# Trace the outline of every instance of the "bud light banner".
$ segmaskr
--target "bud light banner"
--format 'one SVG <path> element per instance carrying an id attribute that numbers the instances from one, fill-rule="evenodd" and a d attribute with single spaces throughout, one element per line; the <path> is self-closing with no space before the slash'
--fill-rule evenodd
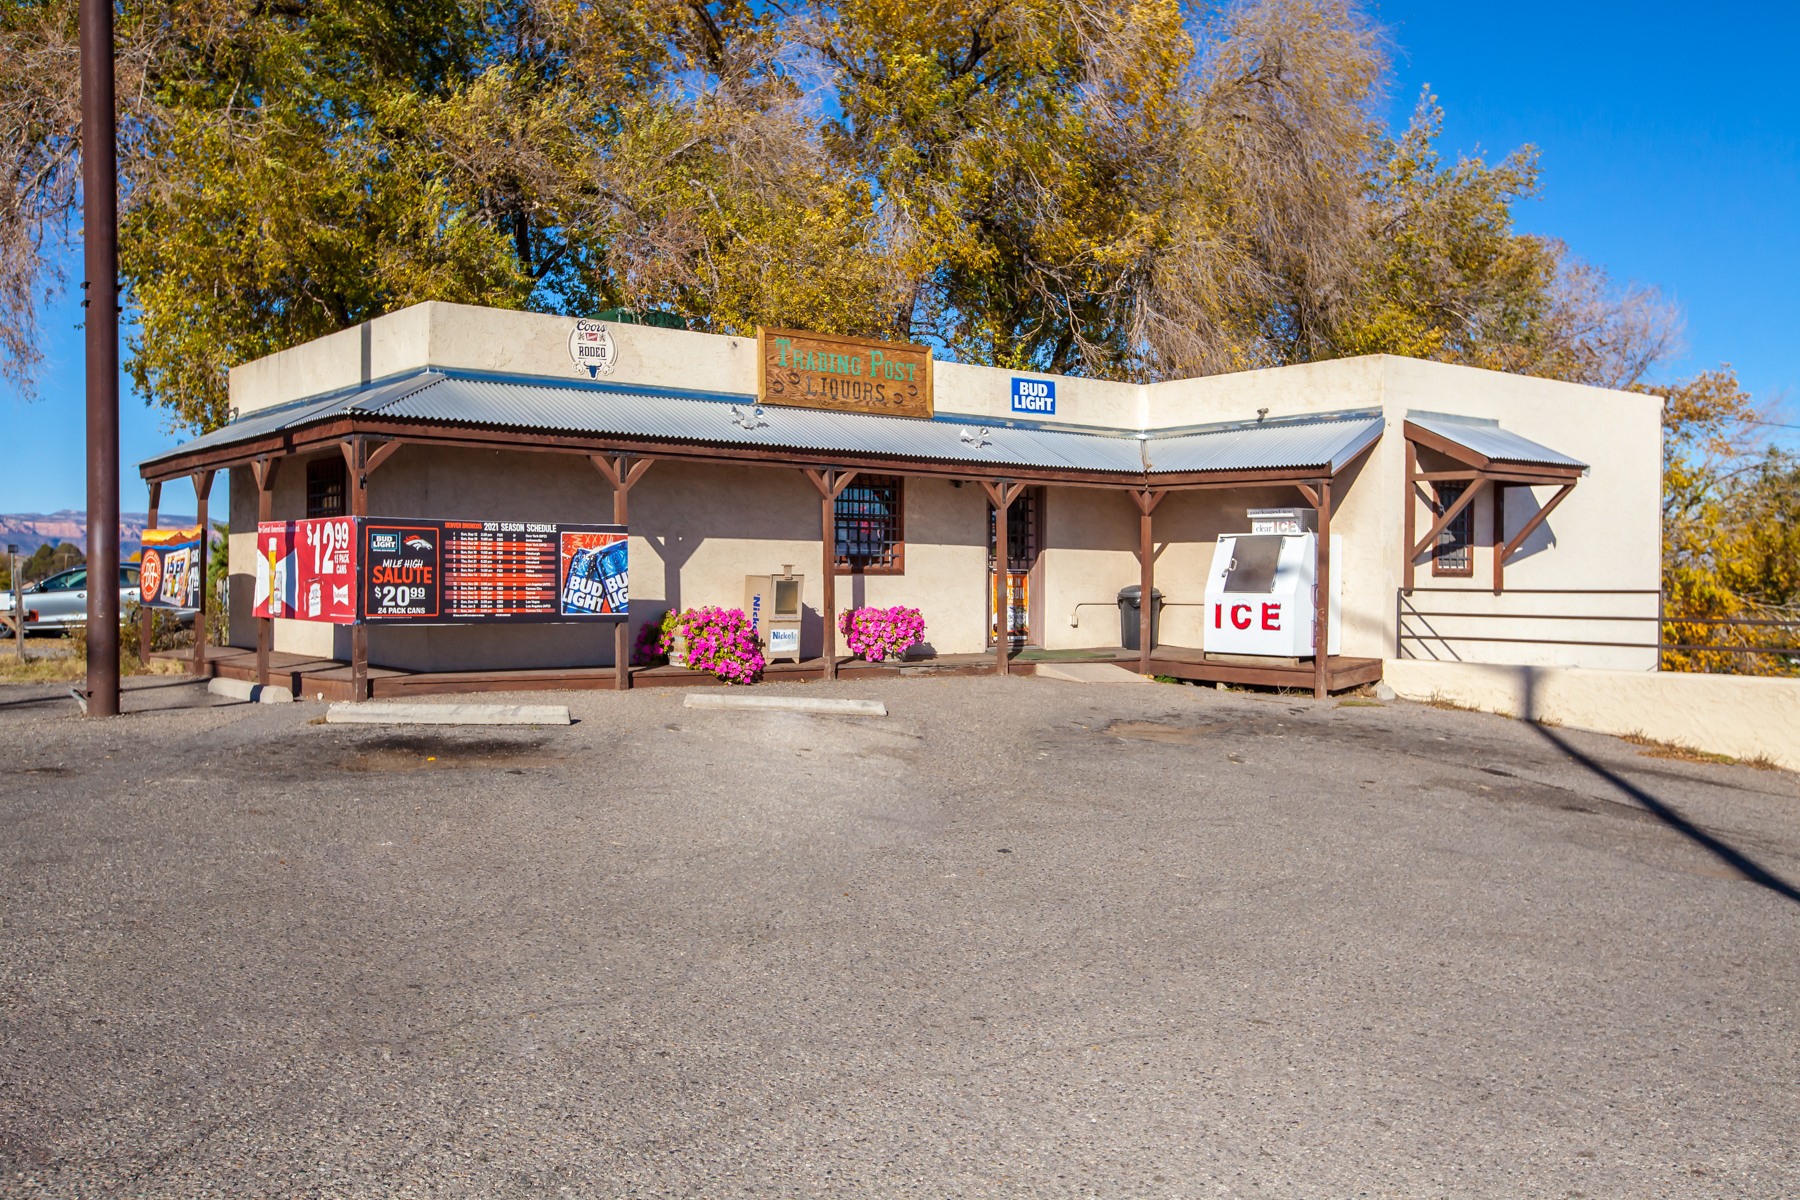
<path id="1" fill-rule="evenodd" d="M 415 520 L 368 517 L 363 520 L 360 542 L 366 565 L 361 597 L 363 619 L 372 624 L 430 624 L 613 621 L 626 619 L 629 602 L 628 539 L 624 526 L 512 521 Z"/>
<path id="2" fill-rule="evenodd" d="M 357 571 L 355 518 L 335 517 L 258 524 L 253 615 L 353 625 L 357 618 Z"/>
<path id="3" fill-rule="evenodd" d="M 629 612 L 629 554 L 628 535 L 623 531 L 577 531 L 562 526 L 559 530 L 562 569 L 561 611 L 564 615 L 626 617 Z"/>

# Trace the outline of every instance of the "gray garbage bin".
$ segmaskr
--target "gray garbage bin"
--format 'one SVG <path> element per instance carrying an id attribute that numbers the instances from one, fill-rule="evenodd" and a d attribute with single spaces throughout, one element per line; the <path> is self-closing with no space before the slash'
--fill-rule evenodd
<path id="1" fill-rule="evenodd" d="M 1120 590 L 1117 597 L 1121 620 L 1121 645 L 1127 650 L 1140 650 L 1140 604 L 1141 586 L 1133 585 Z M 1151 597 L 1151 649 L 1159 645 L 1159 632 L 1160 612 L 1163 605 L 1163 593 L 1153 587 Z"/>

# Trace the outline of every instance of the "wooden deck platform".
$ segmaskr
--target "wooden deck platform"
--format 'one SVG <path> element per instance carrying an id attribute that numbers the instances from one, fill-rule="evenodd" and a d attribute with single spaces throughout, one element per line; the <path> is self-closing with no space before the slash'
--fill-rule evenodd
<path id="1" fill-rule="evenodd" d="M 611 666 L 452 672 L 409 672 L 371 665 L 368 671 L 372 698 L 389 699 L 432 694 L 553 690 L 613 690 L 616 676 Z M 1201 650 L 1162 645 L 1151 653 L 1151 674 L 1199 682 L 1312 689 L 1315 669 L 1308 659 L 1297 665 L 1249 665 L 1208 660 Z M 297 696 L 336 701 L 351 699 L 351 668 L 346 662 L 275 651 L 270 656 L 272 683 L 288 687 Z M 876 679 L 931 675 L 985 675 L 994 673 L 992 654 L 931 655 L 894 662 L 870 663 L 840 655 L 837 674 L 843 679 Z M 1009 656 L 1009 673 L 1035 674 L 1038 662 L 1113 661 L 1134 669 L 1140 655 L 1117 646 L 1062 651 L 1024 650 Z M 205 667 L 208 676 L 255 681 L 256 655 L 253 649 L 208 646 Z M 632 669 L 632 687 L 723 686 L 722 681 L 709 673 L 668 666 Z M 1382 660 L 1333 656 L 1328 665 L 1330 691 L 1340 691 L 1381 679 Z M 809 681 L 824 678 L 824 659 L 817 658 L 797 663 L 784 661 L 767 667 L 764 682 Z M 157 651 L 152 657 L 185 663 L 191 662 L 191 650 Z"/>

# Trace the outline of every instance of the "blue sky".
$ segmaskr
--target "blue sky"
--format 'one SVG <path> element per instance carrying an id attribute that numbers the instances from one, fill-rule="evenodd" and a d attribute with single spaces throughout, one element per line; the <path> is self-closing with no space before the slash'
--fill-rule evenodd
<path id="1" fill-rule="evenodd" d="M 1669 372 L 1681 376 L 1729 360 L 1758 397 L 1800 395 L 1800 115 L 1788 61 L 1800 35 L 1800 9 L 1775 3 L 1705 7 L 1653 3 L 1468 4 L 1386 0 L 1372 8 L 1394 43 L 1390 122 L 1402 126 L 1427 82 L 1446 111 L 1443 146 L 1447 154 L 1480 152 L 1492 160 L 1529 141 L 1542 149 L 1543 199 L 1520 205 L 1519 228 L 1558 237 L 1619 279 L 1655 284 L 1683 305 L 1687 315 L 1687 353 Z M 66 300 L 43 315 L 45 367 L 37 402 L 0 388 L 0 415 L 10 436 L 0 483 L 0 513 L 84 507 L 82 351 L 78 307 Z M 131 464 L 180 440 L 125 386 L 121 408 L 124 508 L 142 510 L 145 492 Z M 178 485 L 164 501 L 172 509 L 191 511 Z M 1790 403 L 1782 420 L 1800 423 L 1800 404 Z M 1800 443 L 1800 430 L 1775 430 L 1789 445 Z"/>

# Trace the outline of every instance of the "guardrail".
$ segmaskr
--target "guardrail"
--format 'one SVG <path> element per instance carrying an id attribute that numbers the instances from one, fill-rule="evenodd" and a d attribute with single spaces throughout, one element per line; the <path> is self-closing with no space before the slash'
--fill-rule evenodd
<path id="1" fill-rule="evenodd" d="M 1507 589 L 1505 595 L 1655 597 L 1655 614 L 1605 613 L 1548 613 L 1459 611 L 1419 607 L 1412 597 L 1422 594 L 1474 596 L 1490 594 L 1474 588 L 1416 587 L 1411 590 L 1396 589 L 1395 658 L 1425 657 L 1408 651 L 1409 643 L 1418 649 L 1435 642 L 1448 648 L 1452 643 L 1510 644 L 1656 650 L 1659 670 L 1667 652 L 1729 656 L 1740 660 L 1740 672 L 1747 672 L 1752 659 L 1761 655 L 1800 659 L 1800 638 L 1790 645 L 1764 646 L 1666 640 L 1669 630 L 1687 627 L 1732 628 L 1785 628 L 1800 634 L 1800 620 L 1684 618 L 1667 616 L 1663 592 L 1649 589 Z M 1652 624 L 1654 640 L 1632 641 L 1553 637 L 1519 637 L 1445 631 L 1437 623 L 1447 621 L 1553 621 L 1579 627 L 1602 622 L 1626 626 Z M 1627 637 L 1639 631 L 1623 628 L 1618 636 Z"/>

